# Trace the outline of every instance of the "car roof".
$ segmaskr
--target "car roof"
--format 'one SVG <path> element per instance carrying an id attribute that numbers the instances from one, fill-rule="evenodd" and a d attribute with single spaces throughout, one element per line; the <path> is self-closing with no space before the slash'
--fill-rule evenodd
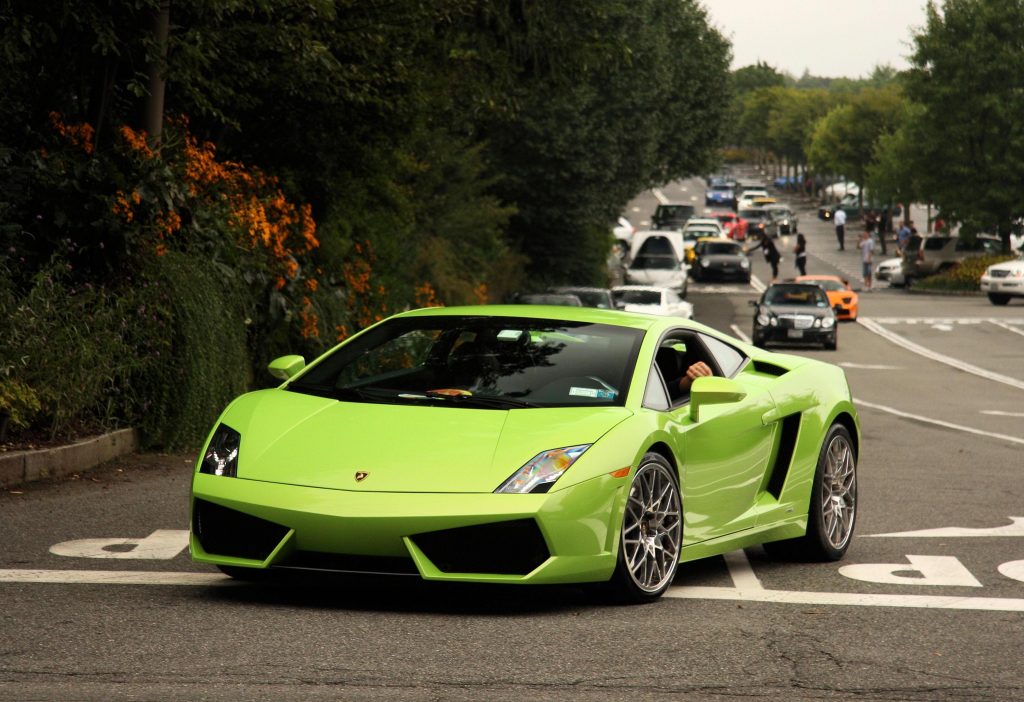
<path id="1" fill-rule="evenodd" d="M 432 307 L 411 310 L 394 316 L 399 317 L 462 316 L 478 316 L 545 319 L 597 323 L 641 329 L 645 330 L 651 328 L 658 320 L 652 319 L 650 315 L 629 313 L 624 311 L 595 308 L 549 305 L 509 304 L 507 305 L 484 305 L 449 307 Z M 645 286 L 623 286 L 628 289 L 645 289 Z"/>
<path id="2" fill-rule="evenodd" d="M 798 283 L 807 280 L 832 280 L 840 282 L 845 282 L 844 279 L 839 276 L 833 275 L 816 274 L 812 275 L 798 276 L 791 282 L 796 282 Z"/>

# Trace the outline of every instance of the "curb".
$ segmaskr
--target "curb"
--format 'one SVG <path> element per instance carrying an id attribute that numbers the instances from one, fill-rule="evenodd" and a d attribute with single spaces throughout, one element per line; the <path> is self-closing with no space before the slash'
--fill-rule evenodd
<path id="1" fill-rule="evenodd" d="M 0 454 L 0 489 L 48 478 L 62 477 L 86 471 L 102 463 L 135 451 L 138 447 L 138 436 L 136 430 L 131 428 L 119 430 L 68 445 L 44 449 L 12 452 L 7 454 Z"/>

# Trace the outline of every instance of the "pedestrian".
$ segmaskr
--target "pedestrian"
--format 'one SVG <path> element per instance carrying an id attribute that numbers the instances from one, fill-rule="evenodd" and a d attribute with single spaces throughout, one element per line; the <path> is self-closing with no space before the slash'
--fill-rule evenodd
<path id="1" fill-rule="evenodd" d="M 859 247 L 861 251 L 862 265 L 865 291 L 872 291 L 872 255 L 874 248 L 874 242 L 871 230 L 865 229 L 861 236 Z"/>
<path id="2" fill-rule="evenodd" d="M 905 257 L 905 251 L 910 239 L 912 235 L 912 228 L 913 222 L 909 220 L 904 220 L 900 228 L 897 232 L 896 240 L 900 255 Z"/>
<path id="3" fill-rule="evenodd" d="M 794 249 L 795 257 L 795 264 L 801 276 L 807 275 L 806 268 L 807 253 L 806 252 L 806 238 L 802 233 L 797 235 L 797 242 Z"/>
<path id="4" fill-rule="evenodd" d="M 841 207 L 837 207 L 834 214 L 834 219 L 835 231 L 840 251 L 844 251 L 845 225 L 847 217 L 845 212 Z"/>
<path id="5" fill-rule="evenodd" d="M 772 267 L 772 278 L 771 282 L 775 283 L 778 276 L 778 269 L 781 256 L 773 240 L 769 234 L 763 233 L 760 237 L 760 243 L 748 250 L 748 252 L 754 250 L 759 247 L 762 248 L 766 262 Z"/>

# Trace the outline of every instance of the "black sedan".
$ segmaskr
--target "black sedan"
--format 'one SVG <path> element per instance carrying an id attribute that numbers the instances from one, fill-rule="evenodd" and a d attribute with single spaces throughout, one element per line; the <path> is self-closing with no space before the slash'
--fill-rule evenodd
<path id="1" fill-rule="evenodd" d="M 797 283 L 778 283 L 768 287 L 759 300 L 749 302 L 755 309 L 752 339 L 753 345 L 764 348 L 767 343 L 821 344 L 827 349 L 834 350 L 837 346 L 837 333 L 836 314 L 823 290 L 818 285 Z"/>
<path id="2" fill-rule="evenodd" d="M 751 267 L 749 259 L 743 251 L 742 245 L 732 240 L 721 238 L 702 238 L 694 245 L 694 258 L 691 266 L 690 275 L 696 280 L 722 279 L 749 282 L 751 274 Z"/>

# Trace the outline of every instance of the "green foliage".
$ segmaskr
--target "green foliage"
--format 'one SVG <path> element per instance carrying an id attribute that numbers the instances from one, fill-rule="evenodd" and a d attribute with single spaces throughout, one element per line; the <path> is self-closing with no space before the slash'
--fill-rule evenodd
<path id="1" fill-rule="evenodd" d="M 27 427 L 42 407 L 38 396 L 34 390 L 26 384 L 19 381 L 0 377 L 0 416 L 6 414 L 12 428 L 22 428 Z"/>
<path id="2" fill-rule="evenodd" d="M 140 429 L 145 443 L 165 447 L 197 447 L 226 403 L 249 388 L 252 377 L 247 344 L 246 289 L 225 266 L 212 261 L 171 251 L 167 255 L 149 259 L 141 273 L 138 291 L 137 323 L 133 331 L 132 348 L 145 360 L 129 378 L 129 393 L 136 401 L 132 416 Z"/>
<path id="3" fill-rule="evenodd" d="M 1024 215 L 1024 193 L 1018 185 L 1024 180 L 1024 133 L 1020 117 L 1024 109 L 1024 54 L 1019 43 L 1024 29 L 1024 4 L 1018 0 L 945 0 L 940 8 L 934 3 L 928 4 L 925 28 L 914 37 L 914 51 L 906 82 L 907 95 L 923 107 L 910 125 L 917 148 L 913 161 L 922 181 L 922 188 L 950 219 L 1009 232 L 1013 221 Z"/>
<path id="4" fill-rule="evenodd" d="M 992 265 L 1015 259 L 1015 256 L 987 256 L 967 259 L 958 263 L 942 272 L 914 282 L 915 289 L 934 291 L 951 291 L 974 292 L 978 291 L 980 278 L 987 268 Z"/>

